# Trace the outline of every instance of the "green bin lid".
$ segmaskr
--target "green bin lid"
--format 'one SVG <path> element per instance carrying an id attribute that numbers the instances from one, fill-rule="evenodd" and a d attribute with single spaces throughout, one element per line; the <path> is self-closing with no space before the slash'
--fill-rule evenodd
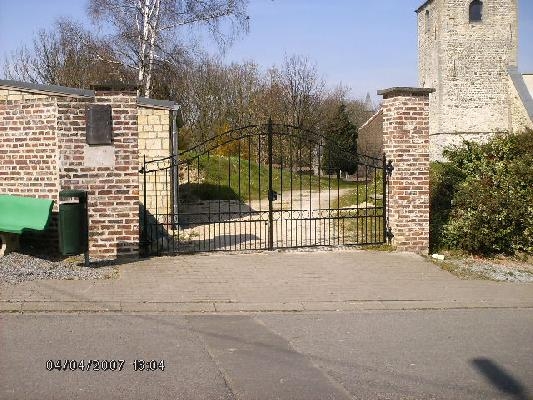
<path id="1" fill-rule="evenodd" d="M 59 197 L 62 198 L 68 198 L 73 197 L 82 198 L 86 198 L 87 196 L 87 192 L 83 190 L 63 190 L 59 192 Z"/>

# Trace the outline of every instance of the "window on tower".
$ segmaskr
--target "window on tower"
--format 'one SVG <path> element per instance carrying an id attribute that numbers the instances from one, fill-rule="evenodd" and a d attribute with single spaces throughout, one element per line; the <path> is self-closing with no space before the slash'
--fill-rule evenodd
<path id="1" fill-rule="evenodd" d="M 469 21 L 472 22 L 478 22 L 482 21 L 483 2 L 480 0 L 474 0 L 470 3 L 469 10 Z"/>

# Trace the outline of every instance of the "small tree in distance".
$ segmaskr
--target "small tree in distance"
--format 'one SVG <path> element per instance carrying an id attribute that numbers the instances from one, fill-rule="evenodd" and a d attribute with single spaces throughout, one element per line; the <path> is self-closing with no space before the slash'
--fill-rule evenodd
<path id="1" fill-rule="evenodd" d="M 358 129 L 356 125 L 351 122 L 345 104 L 341 104 L 338 109 L 336 114 L 327 127 L 327 137 L 323 148 L 322 161 L 322 168 L 329 173 L 343 171 L 353 175 L 357 169 L 357 141 Z"/>

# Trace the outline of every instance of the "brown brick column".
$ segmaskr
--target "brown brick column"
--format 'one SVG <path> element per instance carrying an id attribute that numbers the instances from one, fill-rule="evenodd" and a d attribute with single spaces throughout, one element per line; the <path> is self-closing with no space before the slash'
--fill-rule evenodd
<path id="1" fill-rule="evenodd" d="M 111 105 L 114 142 L 114 167 L 105 172 L 97 168 L 94 175 L 96 179 L 88 185 L 94 194 L 89 200 L 93 202 L 94 207 L 91 222 L 94 234 L 91 235 L 92 247 L 98 248 L 97 252 L 107 258 L 138 256 L 139 226 L 139 202 L 138 142 L 137 97 L 135 88 L 101 88 L 95 87 L 95 103 Z"/>
<path id="2" fill-rule="evenodd" d="M 117 88 L 96 87 L 94 101 L 75 102 L 71 101 L 60 104 L 60 147 L 62 166 L 60 177 L 61 181 L 61 189 L 81 189 L 88 191 L 89 201 L 89 250 L 91 258 L 104 259 L 138 256 L 139 226 L 139 194 L 137 96 L 135 90 L 127 87 Z M 113 140 L 112 145 L 88 145 L 86 141 L 86 109 L 92 104 L 103 104 L 111 106 Z"/>
<path id="3" fill-rule="evenodd" d="M 378 91 L 378 94 L 383 96 L 383 138 L 384 152 L 388 160 L 392 161 L 394 169 L 390 178 L 388 203 L 390 217 L 389 222 L 394 237 L 392 242 L 399 250 L 427 254 L 429 247 L 429 96 L 435 89 L 398 87 Z"/>

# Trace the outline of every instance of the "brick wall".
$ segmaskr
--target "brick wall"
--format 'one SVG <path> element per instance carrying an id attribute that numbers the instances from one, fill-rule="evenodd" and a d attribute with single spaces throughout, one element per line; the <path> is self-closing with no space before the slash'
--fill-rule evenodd
<path id="1" fill-rule="evenodd" d="M 86 142 L 85 113 L 89 102 L 68 100 L 59 103 L 59 115 L 58 122 L 60 158 L 60 183 L 62 189 L 79 189 L 88 191 L 89 205 L 89 253 L 96 258 L 112 258 L 138 255 L 138 199 L 139 193 L 137 116 L 136 93 L 109 92 L 96 91 L 94 103 L 112 105 L 112 126 L 114 142 L 112 146 L 88 146 Z M 96 166 L 89 161 L 89 152 L 92 152 L 91 158 L 100 158 L 105 161 Z M 110 158 L 105 162 L 108 153 Z"/>
<path id="2" fill-rule="evenodd" d="M 393 244 L 401 251 L 408 251 L 427 254 L 429 246 L 429 95 L 434 89 L 406 88 L 393 88 L 377 92 L 383 96 L 383 137 L 384 151 L 388 160 L 392 160 L 394 168 L 389 184 L 389 194 L 388 201 L 390 216 L 389 224 L 394 235 Z"/>
<path id="3" fill-rule="evenodd" d="M 56 99 L 44 96 L 24 100 L 21 96 L 10 95 L 9 100 L 1 94 L 8 91 L 0 91 L 0 175 L 1 181 L 0 192 L 5 193 L 23 195 L 30 194 L 35 197 L 56 199 L 59 186 L 57 158 L 57 104 Z"/>
<path id="4" fill-rule="evenodd" d="M 25 242 L 41 249 L 51 249 L 53 253 L 58 251 L 57 236 L 57 221 L 59 181 L 58 174 L 57 151 L 57 99 L 47 96 L 20 93 L 16 91 L 0 89 L 0 193 L 27 196 L 50 199 L 54 200 L 53 216 L 47 232 L 25 234 Z"/>
<path id="5" fill-rule="evenodd" d="M 96 92 L 94 98 L 84 95 L 36 94 L 30 90 L 0 89 L 0 192 L 11 194 L 55 199 L 53 227 L 45 234 L 57 251 L 58 241 L 56 224 L 60 190 L 69 189 L 87 190 L 89 197 L 89 217 L 90 231 L 89 246 L 91 257 L 101 259 L 137 255 L 139 234 L 139 197 L 137 99 L 135 92 Z M 86 107 L 92 103 L 108 104 L 112 106 L 112 119 L 114 139 L 113 146 L 87 146 L 86 141 Z"/>
<path id="6" fill-rule="evenodd" d="M 0 88 L 0 102 L 12 101 L 16 101 L 39 100 L 45 100 L 50 98 L 50 96 L 45 94 L 32 93 L 24 92 L 14 89 Z"/>

